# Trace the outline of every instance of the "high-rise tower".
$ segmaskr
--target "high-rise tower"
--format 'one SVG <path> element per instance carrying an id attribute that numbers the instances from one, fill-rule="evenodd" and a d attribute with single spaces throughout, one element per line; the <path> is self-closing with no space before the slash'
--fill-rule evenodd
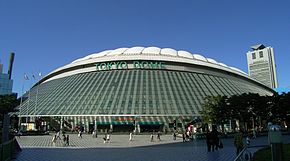
<path id="1" fill-rule="evenodd" d="M 252 51 L 248 51 L 247 54 L 248 72 L 250 77 L 257 80 L 262 83 L 271 88 L 277 88 L 278 86 L 276 70 L 276 66 L 275 61 L 273 48 L 271 47 L 266 47 L 262 44 L 258 44 L 258 45 L 251 46 Z"/>
<path id="2" fill-rule="evenodd" d="M 11 94 L 12 94 L 13 80 L 11 79 L 12 69 L 14 57 L 14 55 L 16 54 L 12 53 L 10 55 L 9 67 L 8 72 L 7 74 L 2 72 L 3 68 L 3 66 L 4 65 L 0 64 L 0 95 Z"/>

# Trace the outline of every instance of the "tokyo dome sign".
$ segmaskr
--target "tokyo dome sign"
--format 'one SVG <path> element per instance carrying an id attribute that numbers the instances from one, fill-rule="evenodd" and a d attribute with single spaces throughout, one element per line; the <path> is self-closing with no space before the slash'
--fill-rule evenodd
<path id="1" fill-rule="evenodd" d="M 96 69 L 99 70 L 106 70 L 123 69 L 132 69 L 130 68 L 139 69 L 165 69 L 165 64 L 164 62 L 146 61 L 133 61 L 133 63 L 128 63 L 125 61 L 117 61 L 115 62 L 111 62 L 97 63 L 96 65 Z"/>

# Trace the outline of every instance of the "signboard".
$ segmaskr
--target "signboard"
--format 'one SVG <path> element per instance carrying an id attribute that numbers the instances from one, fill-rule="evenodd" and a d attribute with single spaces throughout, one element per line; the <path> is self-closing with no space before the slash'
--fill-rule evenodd
<path id="1" fill-rule="evenodd" d="M 133 61 L 132 65 L 131 63 L 130 66 L 134 69 L 165 69 L 165 64 L 164 62 L 150 61 Z M 106 70 L 123 69 L 128 69 L 129 65 L 127 62 L 125 61 L 118 61 L 114 62 L 110 62 L 98 63 L 96 65 L 96 69 L 99 70 Z"/>

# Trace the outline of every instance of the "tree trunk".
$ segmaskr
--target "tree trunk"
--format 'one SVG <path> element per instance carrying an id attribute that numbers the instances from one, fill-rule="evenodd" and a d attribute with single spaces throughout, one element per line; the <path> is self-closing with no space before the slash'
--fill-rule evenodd
<path id="1" fill-rule="evenodd" d="M 9 131 L 10 119 L 8 115 L 9 114 L 4 114 L 3 121 L 2 137 L 2 143 L 3 143 L 9 140 Z"/>

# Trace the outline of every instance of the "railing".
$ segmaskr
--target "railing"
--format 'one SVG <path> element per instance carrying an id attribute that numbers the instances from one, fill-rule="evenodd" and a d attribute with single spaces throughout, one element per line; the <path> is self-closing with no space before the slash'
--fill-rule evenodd
<path id="1" fill-rule="evenodd" d="M 10 161 L 12 158 L 14 153 L 18 151 L 21 151 L 21 149 L 16 139 L 14 137 L 13 139 L 6 142 L 2 144 L 0 144 L 0 161 Z"/>
<path id="2" fill-rule="evenodd" d="M 270 146 L 268 145 L 259 145 L 257 146 L 246 146 L 237 156 L 234 160 L 235 161 L 251 161 L 253 156 L 252 151 L 251 153 L 250 148 L 264 148 Z"/>

